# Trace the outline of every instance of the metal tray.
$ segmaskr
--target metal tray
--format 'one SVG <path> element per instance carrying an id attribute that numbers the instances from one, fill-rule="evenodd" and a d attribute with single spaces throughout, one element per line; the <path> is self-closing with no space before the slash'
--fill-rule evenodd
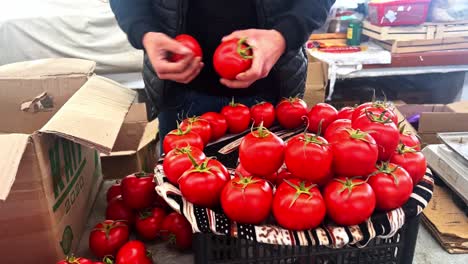
<path id="1" fill-rule="evenodd" d="M 445 145 L 446 145 L 461 157 L 467 162 L 468 162 L 468 132 L 449 132 L 447 133 L 438 133 L 437 135 Z"/>

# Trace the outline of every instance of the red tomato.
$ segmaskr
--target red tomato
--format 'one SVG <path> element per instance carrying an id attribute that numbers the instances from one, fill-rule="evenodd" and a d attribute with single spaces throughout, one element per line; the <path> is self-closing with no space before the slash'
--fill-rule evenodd
<path id="1" fill-rule="evenodd" d="M 221 203 L 223 210 L 229 219 L 244 224 L 259 224 L 267 219 L 269 215 L 273 198 L 273 191 L 269 184 L 263 179 L 252 177 L 247 177 L 237 176 L 224 186 L 221 196 Z"/>
<path id="2" fill-rule="evenodd" d="M 114 256 L 123 245 L 128 241 L 129 237 L 129 230 L 128 226 L 124 222 L 111 220 L 106 220 L 102 222 L 97 224 L 91 232 L 89 238 L 89 247 L 92 253 L 98 258 L 102 258 L 108 255 Z"/>
<path id="3" fill-rule="evenodd" d="M 204 142 L 201 136 L 197 133 L 188 128 L 184 130 L 179 126 L 177 129 L 173 130 L 167 134 L 164 138 L 163 143 L 163 148 L 165 155 L 170 151 L 175 148 L 180 148 L 190 146 L 196 147 L 203 151 L 205 143 Z"/>
<path id="4" fill-rule="evenodd" d="M 107 202 L 111 201 L 114 198 L 122 194 L 121 184 L 120 181 L 116 180 L 114 184 L 107 190 L 106 197 Z"/>
<path id="5" fill-rule="evenodd" d="M 152 264 L 153 262 L 151 256 L 147 251 L 144 244 L 142 242 L 135 240 L 128 242 L 120 248 L 117 254 L 115 261 L 116 264 Z"/>
<path id="6" fill-rule="evenodd" d="M 261 126 L 245 136 L 242 140 L 239 147 L 239 158 L 242 165 L 247 171 L 254 175 L 264 177 L 269 176 L 277 172 L 283 163 L 284 161 L 284 153 L 285 145 L 282 139 L 262 126 Z"/>
<path id="7" fill-rule="evenodd" d="M 370 177 L 368 181 L 375 193 L 376 199 L 376 208 L 387 211 L 400 207 L 408 200 L 413 190 L 413 183 L 409 174 L 403 168 L 392 163 L 384 162 L 377 166 L 377 171 Z"/>
<path id="8" fill-rule="evenodd" d="M 338 130 L 348 129 L 352 127 L 352 123 L 351 120 L 347 119 L 337 119 L 328 126 L 325 132 L 324 137 L 328 140 L 331 136 L 334 133 Z"/>
<path id="9" fill-rule="evenodd" d="M 234 97 L 230 104 L 222 108 L 221 113 L 226 119 L 228 127 L 229 132 L 233 134 L 237 134 L 243 132 L 249 128 L 250 120 L 251 117 L 249 108 L 245 105 L 238 103 L 234 103 Z"/>
<path id="10" fill-rule="evenodd" d="M 275 184 L 277 186 L 278 186 L 286 179 L 290 179 L 294 177 L 291 172 L 288 171 L 287 168 L 282 168 L 277 174 L 277 178 Z"/>
<path id="11" fill-rule="evenodd" d="M 210 141 L 211 137 L 211 127 L 209 121 L 205 120 L 200 117 L 192 117 L 184 120 L 181 124 L 181 129 L 186 130 L 190 128 L 191 128 L 191 131 L 196 133 L 200 135 L 205 145 Z"/>
<path id="12" fill-rule="evenodd" d="M 273 105 L 271 103 L 267 102 L 261 102 L 251 107 L 250 111 L 254 124 L 254 126 L 259 126 L 261 122 L 263 122 L 263 126 L 267 128 L 270 128 L 273 124 L 275 120 L 275 109 Z"/>
<path id="13" fill-rule="evenodd" d="M 172 209 L 162 197 L 158 195 L 156 195 L 156 198 L 153 204 L 152 203 L 152 207 L 155 207 L 163 209 L 167 212 L 171 212 L 172 210 Z"/>
<path id="14" fill-rule="evenodd" d="M 373 172 L 378 158 L 378 149 L 375 141 L 368 133 L 351 129 L 347 130 L 339 130 L 330 136 L 329 143 L 331 144 L 333 156 L 333 172 L 338 175 L 349 176 L 366 176 Z"/>
<path id="15" fill-rule="evenodd" d="M 191 248 L 192 244 L 192 229 L 191 225 L 185 217 L 178 213 L 175 212 L 168 215 L 164 220 L 162 226 L 161 232 L 161 236 L 164 241 L 168 240 L 175 244 L 176 248 L 180 250 L 186 250 Z"/>
<path id="16" fill-rule="evenodd" d="M 246 171 L 244 167 L 243 167 L 241 163 L 239 163 L 235 170 L 235 175 L 236 175 L 244 177 L 249 177 L 253 176 L 250 172 Z"/>
<path id="17" fill-rule="evenodd" d="M 194 57 L 203 57 L 202 49 L 200 45 L 196 39 L 189 35 L 185 34 L 181 34 L 177 36 L 176 35 L 175 40 L 179 42 L 192 51 Z M 172 62 L 177 62 L 184 58 L 184 55 L 178 54 L 172 54 L 171 59 Z"/>
<path id="18" fill-rule="evenodd" d="M 410 131 L 405 131 L 405 125 L 401 125 L 401 122 L 399 125 L 400 138 L 399 136 L 400 143 L 404 144 L 404 145 L 409 147 L 412 148 L 417 151 L 421 151 L 421 144 L 418 136 Z"/>
<path id="19" fill-rule="evenodd" d="M 195 162 L 199 163 L 206 158 L 205 154 L 199 149 L 195 147 L 188 146 L 183 148 L 177 148 L 170 151 L 166 156 L 163 162 L 163 167 L 164 173 L 168 180 L 173 184 L 177 186 L 178 184 L 178 180 L 186 170 L 192 168 L 193 164 L 189 156 L 190 154 Z"/>
<path id="20" fill-rule="evenodd" d="M 129 208 L 136 209 L 142 209 L 150 207 L 154 202 L 156 198 L 156 192 L 155 190 L 156 184 L 154 181 L 154 174 L 150 173 L 141 172 L 129 175 L 124 178 L 121 183 L 122 187 L 122 197 L 125 203 Z"/>
<path id="21" fill-rule="evenodd" d="M 333 158 L 331 149 L 328 143 L 324 138 L 312 134 L 305 133 L 296 136 L 290 139 L 287 143 L 285 151 L 285 163 L 288 170 L 290 172 L 297 178 L 315 183 L 320 182 L 327 178 L 332 166 L 332 158 Z"/>
<path id="22" fill-rule="evenodd" d="M 262 178 L 262 177 L 268 182 L 274 185 L 277 181 L 277 177 L 278 177 L 277 173 L 274 173 L 270 175 L 266 176 L 257 176 L 252 174 L 244 169 L 241 163 L 239 163 L 235 170 L 235 175 L 237 175 L 245 177 L 255 177 Z"/>
<path id="23" fill-rule="evenodd" d="M 328 215 L 336 224 L 348 226 L 360 224 L 369 218 L 372 214 L 375 208 L 376 200 L 375 194 L 370 185 L 361 179 L 353 178 L 338 178 L 330 182 L 324 189 L 324 198 L 327 209 Z"/>
<path id="24" fill-rule="evenodd" d="M 278 103 L 276 107 L 276 117 L 278 121 L 281 126 L 287 129 L 293 129 L 297 128 L 301 126 L 305 123 L 305 118 L 307 115 L 307 106 L 305 102 L 301 99 L 296 97 L 289 98 L 285 98 Z"/>
<path id="25" fill-rule="evenodd" d="M 135 212 L 125 204 L 122 198 L 122 196 L 118 196 L 111 200 L 108 204 L 106 210 L 106 219 L 111 220 L 117 220 L 126 221 L 130 227 L 133 224 L 135 220 Z"/>
<path id="26" fill-rule="evenodd" d="M 376 101 L 377 102 L 370 102 L 359 105 L 361 106 L 356 107 L 353 113 L 352 120 L 353 120 L 364 114 L 365 114 L 366 111 L 371 112 L 375 114 L 381 114 L 385 111 L 385 116 L 391 119 L 395 125 L 398 125 L 398 117 L 395 113 L 392 106 L 389 103 Z"/>
<path id="27" fill-rule="evenodd" d="M 390 160 L 390 162 L 394 163 L 402 167 L 408 172 L 411 177 L 413 181 L 413 186 L 419 183 L 426 173 L 427 165 L 426 159 L 422 153 L 411 148 L 407 147 L 402 144 L 400 144 L 397 150 Z"/>
<path id="28" fill-rule="evenodd" d="M 375 114 L 371 112 L 366 112 L 366 114 L 360 116 L 352 121 L 352 125 L 354 129 L 358 129 L 369 133 L 375 140 L 377 144 L 379 152 L 379 160 L 388 161 L 394 153 L 398 145 L 399 141 L 399 132 L 397 127 L 389 117 L 386 117 L 382 114 Z"/>
<path id="29" fill-rule="evenodd" d="M 72 256 L 69 256 L 64 259 L 56 263 L 59 264 L 94 264 L 94 262 L 90 260 L 85 258 Z"/>
<path id="30" fill-rule="evenodd" d="M 326 209 L 324 201 L 320 192 L 316 185 L 305 181 L 301 181 L 297 179 L 289 179 L 280 184 L 273 198 L 273 214 L 279 225 L 286 229 L 298 231 L 312 229 L 318 226 L 323 220 L 326 213 Z"/>
<path id="31" fill-rule="evenodd" d="M 234 80 L 238 74 L 242 73 L 246 71 L 251 68 L 253 56 L 251 45 L 250 47 L 246 42 L 248 39 L 244 38 L 242 39 L 234 39 L 227 41 L 222 42 L 217 48 L 214 53 L 213 58 L 213 64 L 216 71 L 222 78 L 230 80 Z"/>
<path id="32" fill-rule="evenodd" d="M 331 123 L 337 119 L 338 111 L 332 106 L 328 104 L 324 103 L 319 103 L 313 106 L 311 110 L 308 114 L 308 130 L 314 133 L 319 134 L 320 131 L 324 132 Z"/>
<path id="33" fill-rule="evenodd" d="M 166 215 L 165 211 L 160 208 L 154 208 L 152 209 L 147 209 L 141 212 L 137 218 L 136 217 L 135 228 L 139 236 L 146 240 L 153 240 L 157 238 L 159 234 L 160 230 L 162 226 L 162 223 Z"/>
<path id="34" fill-rule="evenodd" d="M 338 111 L 337 119 L 347 119 L 351 120 L 354 111 L 354 107 L 343 107 L 342 109 Z"/>
<path id="35" fill-rule="evenodd" d="M 218 164 L 219 162 L 215 160 L 207 159 L 204 162 L 185 172 L 179 179 L 179 184 L 180 190 L 183 196 L 187 201 L 199 206 L 211 208 L 219 204 L 219 200 L 223 187 L 230 179 L 226 169 L 224 166 Z M 224 172 L 222 168 L 222 167 L 224 167 Z"/>
<path id="36" fill-rule="evenodd" d="M 226 119 L 224 115 L 214 112 L 207 112 L 201 116 L 201 118 L 206 120 L 209 122 L 211 129 L 211 141 L 215 141 L 222 137 L 226 134 L 228 127 Z"/>

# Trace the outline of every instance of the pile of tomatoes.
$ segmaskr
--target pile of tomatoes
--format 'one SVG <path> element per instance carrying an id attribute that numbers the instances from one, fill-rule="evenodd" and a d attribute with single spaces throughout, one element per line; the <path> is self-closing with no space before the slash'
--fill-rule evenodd
<path id="1" fill-rule="evenodd" d="M 266 101 L 250 107 L 233 102 L 223 108 L 221 113 L 210 113 L 184 120 L 181 125 L 164 139 L 163 146 L 166 156 L 163 163 L 164 174 L 171 183 L 178 187 L 186 200 L 196 205 L 214 209 L 221 207 L 229 219 L 244 224 L 263 224 L 272 213 L 279 226 L 292 230 L 302 230 L 313 229 L 322 223 L 326 217 L 338 225 L 357 225 L 367 220 L 375 210 L 386 211 L 401 207 L 409 198 L 415 185 L 423 178 L 426 170 L 426 161 L 420 150 L 420 143 L 418 137 L 399 128 L 398 118 L 392 106 L 384 102 L 373 102 L 365 103 L 354 108 L 346 107 L 338 111 L 332 105 L 320 103 L 309 109 L 301 98 L 287 98 L 279 102 L 276 107 Z M 207 143 L 218 139 L 226 133 L 242 133 L 250 127 L 254 127 L 242 140 L 239 147 L 239 164 L 232 179 L 226 168 L 217 160 L 206 156 L 202 149 Z M 268 129 L 276 122 L 285 129 L 298 129 L 305 127 L 305 132 L 284 140 Z"/>
<path id="2" fill-rule="evenodd" d="M 144 173 L 136 173 L 127 176 L 120 181 L 116 181 L 107 191 L 106 198 L 108 203 L 105 214 L 106 220 L 95 225 L 89 236 L 89 248 L 95 257 L 104 261 L 94 262 L 85 258 L 79 258 L 71 256 L 60 262 L 60 264 L 76 263 L 99 263 L 132 264 L 136 263 L 147 264 L 153 263 L 150 252 L 147 251 L 143 242 L 159 240 L 174 242 L 176 249 L 183 250 L 191 248 L 192 242 L 192 228 L 187 219 L 179 213 L 173 212 L 163 199 L 155 193 L 154 174 Z M 136 233 L 137 240 L 130 240 L 132 230 Z"/>

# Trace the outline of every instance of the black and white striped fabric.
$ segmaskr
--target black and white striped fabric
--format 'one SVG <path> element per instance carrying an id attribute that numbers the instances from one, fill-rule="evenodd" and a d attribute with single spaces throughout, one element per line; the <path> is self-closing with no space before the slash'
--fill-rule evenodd
<path id="1" fill-rule="evenodd" d="M 298 232 L 284 229 L 274 225 L 274 219 L 266 222 L 273 224 L 257 225 L 239 224 L 228 219 L 221 209 L 209 209 L 196 206 L 186 201 L 182 196 L 179 189 L 166 180 L 162 166 L 163 159 L 161 159 L 155 169 L 157 184 L 156 190 L 174 210 L 184 215 L 192 225 L 193 232 L 204 233 L 211 233 L 256 241 L 269 244 L 285 245 L 316 246 L 320 245 L 335 248 L 341 248 L 348 244 L 359 247 L 363 247 L 375 237 L 386 238 L 393 237 L 404 224 L 406 219 L 420 214 L 424 209 L 432 197 L 434 181 L 431 172 L 427 170 L 425 177 L 416 185 L 408 202 L 400 208 L 387 212 L 376 212 L 365 222 L 359 225 L 351 226 L 338 226 L 332 223 L 326 222 L 316 229 Z M 217 156 L 226 166 L 233 168 L 237 161 L 236 147 L 240 136 L 236 136 L 210 146 L 204 151 L 209 156 Z M 288 133 L 287 137 L 292 136 Z"/>

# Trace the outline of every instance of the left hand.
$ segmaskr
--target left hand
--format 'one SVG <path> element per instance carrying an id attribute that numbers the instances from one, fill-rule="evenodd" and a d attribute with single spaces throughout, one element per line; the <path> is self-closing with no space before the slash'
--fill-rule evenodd
<path id="1" fill-rule="evenodd" d="M 286 47 L 286 43 L 282 34 L 275 30 L 251 29 L 243 30 L 236 31 L 227 36 L 222 39 L 222 42 L 237 38 L 247 38 L 247 42 L 251 47 L 252 45 L 253 57 L 252 65 L 250 69 L 237 75 L 235 80 L 220 79 L 220 82 L 224 85 L 231 88 L 246 88 L 256 81 L 263 78 L 267 77 L 270 71 L 284 52 Z"/>

